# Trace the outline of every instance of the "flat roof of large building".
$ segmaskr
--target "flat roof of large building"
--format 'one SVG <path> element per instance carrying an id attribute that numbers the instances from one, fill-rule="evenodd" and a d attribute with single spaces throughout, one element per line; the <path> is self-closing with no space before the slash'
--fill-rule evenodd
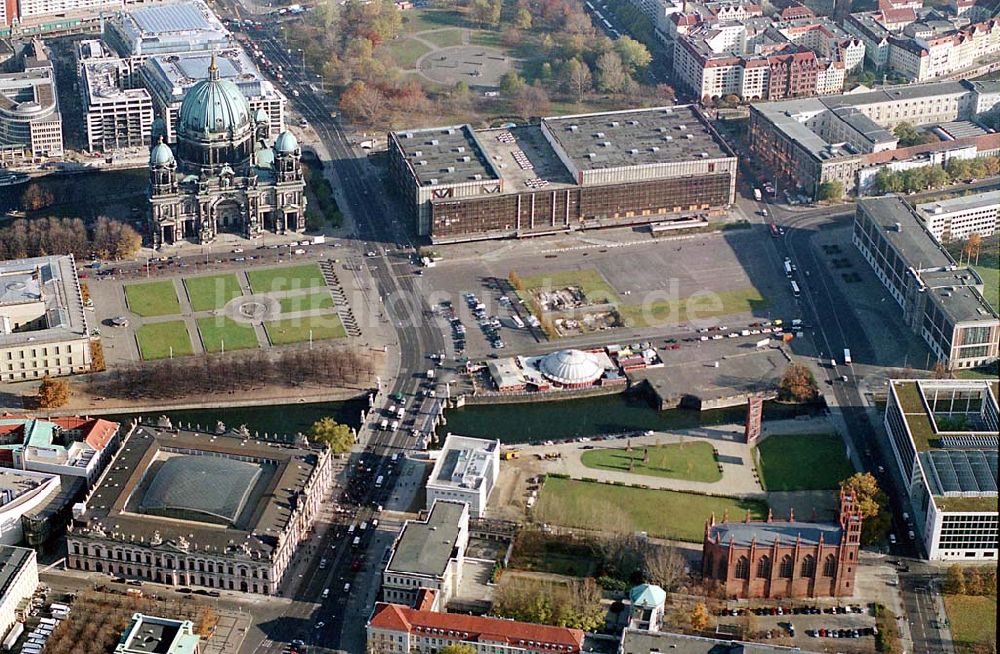
<path id="1" fill-rule="evenodd" d="M 35 552 L 31 549 L 6 545 L 0 545 L 0 600 L 5 600 L 10 589 L 10 585 L 20 573 L 23 567 L 29 563 L 35 556 Z"/>
<path id="2" fill-rule="evenodd" d="M 922 203 L 915 206 L 918 214 L 929 218 L 938 213 L 949 213 L 966 211 L 995 206 L 1000 206 L 1000 190 L 995 190 L 931 202 Z"/>
<path id="3" fill-rule="evenodd" d="M 188 0 L 190 1 L 138 7 L 119 12 L 113 22 L 113 27 L 117 33 L 116 46 L 123 50 L 122 54 L 128 56 L 143 56 L 151 54 L 181 52 L 196 50 L 211 50 L 228 43 L 230 36 L 228 31 L 202 0 Z"/>
<path id="4" fill-rule="evenodd" d="M 121 654 L 193 654 L 197 649 L 200 638 L 192 632 L 193 626 L 191 622 L 158 617 L 135 613 L 131 623 L 114 652 Z"/>
<path id="5" fill-rule="evenodd" d="M 675 106 L 544 118 L 543 124 L 579 170 L 595 170 L 687 161 L 698 159 L 718 159 L 732 156 L 697 108 L 692 105 Z"/>
<path id="6" fill-rule="evenodd" d="M 418 574 L 435 577 L 443 575 L 454 552 L 461 529 L 460 525 L 463 514 L 468 512 L 467 503 L 439 500 L 434 503 L 430 512 L 425 520 L 411 520 L 406 522 L 397 540 L 390 560 L 386 567 L 389 572 Z"/>
<path id="7" fill-rule="evenodd" d="M 737 641 L 729 639 L 717 639 L 665 632 L 656 632 L 628 628 L 623 635 L 620 651 L 624 654 L 649 654 L 653 652 L 669 652 L 673 654 L 780 654 L 810 654 L 810 652 L 802 649 L 768 644 Z"/>
<path id="8" fill-rule="evenodd" d="M 32 342 L 42 343 L 87 337 L 89 332 L 73 255 L 64 255 L 0 261 L 0 317 L 6 313 L 12 316 L 16 306 L 31 302 L 40 304 L 37 318 L 45 326 L 34 329 L 24 329 L 6 334 L 0 327 L 0 348 Z"/>
<path id="9" fill-rule="evenodd" d="M 157 531 L 164 541 L 187 541 L 194 547 L 225 553 L 243 547 L 267 557 L 275 550 L 289 523 L 291 511 L 318 464 L 318 455 L 315 451 L 283 441 L 254 440 L 243 434 L 230 433 L 222 435 L 139 426 L 126 439 L 113 465 L 106 470 L 87 507 L 88 528 L 119 533 L 122 537 L 148 540 Z M 250 465 L 253 470 L 240 468 L 240 474 L 220 484 L 221 475 L 230 475 L 229 468 L 238 464 Z M 206 465 L 218 459 L 222 467 L 202 468 L 197 457 L 203 457 Z M 166 465 L 181 458 L 179 464 Z M 197 466 L 182 465 L 193 461 Z"/>
<path id="10" fill-rule="evenodd" d="M 431 186 L 463 183 L 474 181 L 500 179 L 500 174 L 490 161 L 470 125 L 455 125 L 443 127 L 409 130 L 394 132 L 395 138 L 403 154 L 409 162 L 420 185 Z"/>
<path id="11" fill-rule="evenodd" d="M 144 64 L 146 75 L 153 90 L 165 104 L 181 103 L 185 94 L 195 83 L 209 78 L 209 69 L 214 54 L 220 78 L 234 82 L 243 95 L 249 99 L 261 98 L 280 100 L 285 99 L 272 82 L 264 77 L 242 47 L 230 47 L 214 52 L 190 52 L 167 55 L 157 55 L 149 57 Z"/>
<path id="12" fill-rule="evenodd" d="M 477 490 L 481 487 L 494 457 L 498 455 L 500 444 L 499 440 L 489 440 L 449 434 L 446 438 L 439 456 L 433 468 L 427 486 Z"/>

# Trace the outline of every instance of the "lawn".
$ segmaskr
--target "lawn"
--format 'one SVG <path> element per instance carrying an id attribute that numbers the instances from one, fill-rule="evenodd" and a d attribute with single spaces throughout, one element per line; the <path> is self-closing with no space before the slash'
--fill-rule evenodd
<path id="1" fill-rule="evenodd" d="M 623 448 L 604 448 L 591 450 L 584 453 L 581 458 L 582 463 L 590 468 L 630 472 L 639 475 L 646 475 L 704 482 L 715 482 L 720 480 L 722 476 L 715 459 L 713 446 L 705 440 L 685 443 L 677 443 L 647 447 L 634 447 L 631 452 Z M 643 462 L 648 452 L 648 463 Z"/>
<path id="2" fill-rule="evenodd" d="M 462 45 L 462 32 L 458 29 L 448 29 L 439 31 L 425 33 L 420 35 L 421 38 L 431 42 L 441 48 Z"/>
<path id="3" fill-rule="evenodd" d="M 173 282 L 167 279 L 163 281 L 150 282 L 125 285 L 125 292 L 129 308 L 133 312 L 140 316 L 148 317 L 153 316 L 172 315 L 180 313 L 180 305 Z"/>
<path id="4" fill-rule="evenodd" d="M 521 282 L 527 291 L 536 292 L 540 290 L 556 290 L 572 286 L 581 288 L 591 304 L 612 302 L 616 303 L 620 302 L 619 296 L 597 269 L 582 269 L 584 270 L 563 271 L 538 275 L 522 278 Z"/>
<path id="5" fill-rule="evenodd" d="M 569 527 L 598 530 L 612 529 L 621 532 L 645 531 L 651 536 L 695 542 L 702 542 L 705 522 L 713 512 L 719 519 L 726 511 L 731 516 L 743 516 L 749 508 L 752 518 L 763 519 L 767 512 L 767 504 L 758 500 L 708 496 L 674 491 L 643 489 L 550 477 L 545 482 L 536 511 L 536 520 Z"/>
<path id="6" fill-rule="evenodd" d="M 983 645 L 990 642 L 996 636 L 997 604 L 996 598 L 983 596 L 951 595 L 945 594 L 944 600 L 954 642 L 959 653 L 972 652 L 977 644 Z"/>
<path id="7" fill-rule="evenodd" d="M 184 322 L 180 320 L 146 324 L 139 327 L 136 332 L 136 337 L 141 356 L 145 360 L 163 359 L 168 357 L 189 355 L 193 353 L 191 341 Z"/>
<path id="8" fill-rule="evenodd" d="M 393 41 L 386 46 L 395 63 L 402 69 L 411 69 L 415 68 L 417 60 L 423 55 L 430 51 L 429 47 L 423 43 L 414 39 L 408 38 L 402 38 Z"/>
<path id="9" fill-rule="evenodd" d="M 769 436 L 757 446 L 758 472 L 764 489 L 768 491 L 821 490 L 838 488 L 841 481 L 852 475 L 855 471 L 845 454 L 845 444 L 837 434 L 808 434 L 802 435 L 782 434 Z"/>
<path id="10" fill-rule="evenodd" d="M 427 9 L 415 9 L 402 13 L 403 22 L 401 31 L 405 34 L 410 34 L 438 28 L 464 26 L 465 18 L 460 12 L 449 9 L 442 9 L 431 8 Z"/>
<path id="11" fill-rule="evenodd" d="M 216 352 L 222 351 L 224 346 L 225 351 L 257 348 L 259 344 L 252 326 L 237 322 L 229 318 L 219 316 L 199 318 L 197 322 L 198 329 L 205 351 Z"/>
<path id="12" fill-rule="evenodd" d="M 325 285 L 325 281 L 317 264 L 312 263 L 302 265 L 268 269 L 252 270 L 247 273 L 251 287 L 255 293 L 262 293 L 322 287 Z"/>
<path id="13" fill-rule="evenodd" d="M 619 313 L 629 327 L 645 327 L 668 323 L 689 322 L 694 320 L 718 317 L 741 313 L 759 312 L 768 306 L 767 302 L 756 288 L 748 287 L 741 289 L 703 293 L 675 300 L 664 300 L 643 304 L 631 305 L 623 304 L 618 307 Z"/>
<path id="14" fill-rule="evenodd" d="M 988 266 L 972 266 L 983 280 L 984 286 L 983 295 L 996 311 L 1000 311 L 1000 269 Z"/>
<path id="15" fill-rule="evenodd" d="M 310 341 L 310 331 L 313 341 L 340 338 L 346 336 L 346 332 L 337 314 L 323 314 L 321 315 L 282 319 L 265 322 L 264 326 L 272 345 L 283 345 Z"/>
<path id="16" fill-rule="evenodd" d="M 186 278 L 184 282 L 193 311 L 208 311 L 222 308 L 233 298 L 240 297 L 242 293 L 238 279 L 233 273 Z"/>
<path id="17" fill-rule="evenodd" d="M 502 39 L 502 34 L 498 32 L 479 30 L 471 30 L 469 36 L 470 45 L 474 45 L 492 47 L 503 49 L 504 47 Z"/>
<path id="18" fill-rule="evenodd" d="M 279 300 L 281 314 L 305 311 L 309 311 L 332 308 L 334 305 L 332 297 L 328 291 L 324 290 L 303 295 L 299 295 L 281 298 Z"/>

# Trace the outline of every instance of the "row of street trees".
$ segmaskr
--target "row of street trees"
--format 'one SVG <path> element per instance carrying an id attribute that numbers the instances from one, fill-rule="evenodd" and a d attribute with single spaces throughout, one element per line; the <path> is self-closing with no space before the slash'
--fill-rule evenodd
<path id="1" fill-rule="evenodd" d="M 0 260 L 62 254 L 71 254 L 80 259 L 95 257 L 103 259 L 129 259 L 137 254 L 142 244 L 142 237 L 128 224 L 106 217 L 100 217 L 89 231 L 82 219 L 46 217 L 30 219 L 20 219 L 0 228 Z"/>
<path id="2" fill-rule="evenodd" d="M 877 173 L 873 181 L 873 191 L 878 194 L 895 193 L 912 193 L 939 188 L 951 184 L 1000 174 L 1000 157 L 982 157 L 974 159 L 951 159 L 945 166 L 931 165 L 899 171 L 883 168 Z"/>

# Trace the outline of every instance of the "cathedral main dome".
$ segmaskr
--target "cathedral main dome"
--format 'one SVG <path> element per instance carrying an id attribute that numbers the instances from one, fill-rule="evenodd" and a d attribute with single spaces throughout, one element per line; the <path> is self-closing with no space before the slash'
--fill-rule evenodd
<path id="1" fill-rule="evenodd" d="M 214 58 L 209 69 L 209 78 L 194 85 L 186 94 L 178 114 L 178 130 L 193 136 L 232 134 L 240 131 L 251 125 L 251 109 L 245 97 L 234 83 L 220 78 Z"/>

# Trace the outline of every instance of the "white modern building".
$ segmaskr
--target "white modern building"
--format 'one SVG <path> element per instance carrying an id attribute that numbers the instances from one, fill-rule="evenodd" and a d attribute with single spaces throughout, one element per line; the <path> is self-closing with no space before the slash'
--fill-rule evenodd
<path id="1" fill-rule="evenodd" d="M 12 260 L 0 262 L 0 382 L 21 381 L 90 371 L 92 362 L 91 339 L 73 255 Z"/>
<path id="2" fill-rule="evenodd" d="M 53 66 L 46 56 L 39 41 L 34 43 L 35 57 L 26 57 L 23 71 L 0 74 L 0 165 L 20 164 L 41 158 L 61 157 L 64 153 L 61 118 Z"/>
<path id="3" fill-rule="evenodd" d="M 209 68 L 212 64 L 212 52 L 187 52 L 175 54 L 150 56 L 137 71 L 137 75 L 151 95 L 156 114 L 164 120 L 165 133 L 164 140 L 170 144 L 176 143 L 178 117 L 181 105 L 187 92 L 199 82 L 209 79 Z M 249 105 L 253 116 L 261 112 L 267 115 L 269 122 L 268 141 L 274 139 L 284 130 L 287 99 L 270 80 L 266 79 L 243 49 L 237 45 L 231 45 L 214 53 L 219 79 L 234 83 Z"/>
<path id="4" fill-rule="evenodd" d="M 193 0 L 185 2 L 152 4 L 120 11 L 105 23 L 103 38 L 135 67 L 149 56 L 199 51 L 208 53 L 232 46 L 232 36 L 207 5 L 200 0 Z"/>
<path id="5" fill-rule="evenodd" d="M 468 503 L 470 516 L 481 517 L 485 514 L 488 499 L 496 482 L 499 472 L 500 441 L 481 439 L 449 434 L 446 438 L 426 485 L 426 509 L 431 510 L 437 500 L 449 500 Z"/>
<path id="6" fill-rule="evenodd" d="M 4 635 L 17 620 L 19 605 L 27 598 L 31 598 L 39 583 L 36 553 L 32 549 L 2 545 L 0 549 L 0 635 Z"/>
<path id="7" fill-rule="evenodd" d="M 127 81 L 130 76 L 129 67 L 123 59 L 108 60 L 83 63 L 80 89 L 84 108 L 88 148 L 92 152 L 108 152 L 128 148 L 141 148 L 150 144 L 153 122 L 153 104 L 149 92 L 143 88 L 126 88 Z"/>
<path id="8" fill-rule="evenodd" d="M 129 626 L 123 634 L 114 650 L 114 654 L 150 654 L 152 648 L 156 654 L 201 654 L 201 638 L 194 631 L 194 624 L 189 620 L 178 620 L 135 613 Z"/>
<path id="9" fill-rule="evenodd" d="M 58 498 L 61 487 L 60 477 L 54 474 L 4 468 L 0 467 L 0 545 L 16 545 L 21 543 L 25 537 L 23 517 L 37 514 L 41 509 Z"/>
<path id="10" fill-rule="evenodd" d="M 458 589 L 462 578 L 462 567 L 469 538 L 469 505 L 463 501 L 440 500 L 434 503 L 426 518 L 419 520 L 407 520 L 392 546 L 389 560 L 382 574 L 382 589 L 385 602 L 415 607 L 421 589 L 434 591 L 434 600 L 430 610 L 443 609 Z"/>
<path id="11" fill-rule="evenodd" d="M 111 457 L 117 450 L 121 441 L 119 423 L 97 418 L 73 416 L 52 418 L 48 420 L 25 416 L 8 416 L 0 414 L 0 466 L 84 479 L 87 489 L 93 485 Z"/>
<path id="12" fill-rule="evenodd" d="M 1000 226 L 1000 190 L 915 205 L 916 214 L 938 241 L 947 242 L 954 240 L 963 240 L 974 234 L 984 237 L 994 234 Z"/>
<path id="13" fill-rule="evenodd" d="M 998 382 L 981 380 L 892 380 L 890 384 L 885 416 L 885 426 L 894 455 L 897 472 L 908 490 L 915 532 L 919 535 L 929 559 L 976 562 L 997 560 L 998 542 L 998 506 L 997 475 L 998 445 Z"/>

